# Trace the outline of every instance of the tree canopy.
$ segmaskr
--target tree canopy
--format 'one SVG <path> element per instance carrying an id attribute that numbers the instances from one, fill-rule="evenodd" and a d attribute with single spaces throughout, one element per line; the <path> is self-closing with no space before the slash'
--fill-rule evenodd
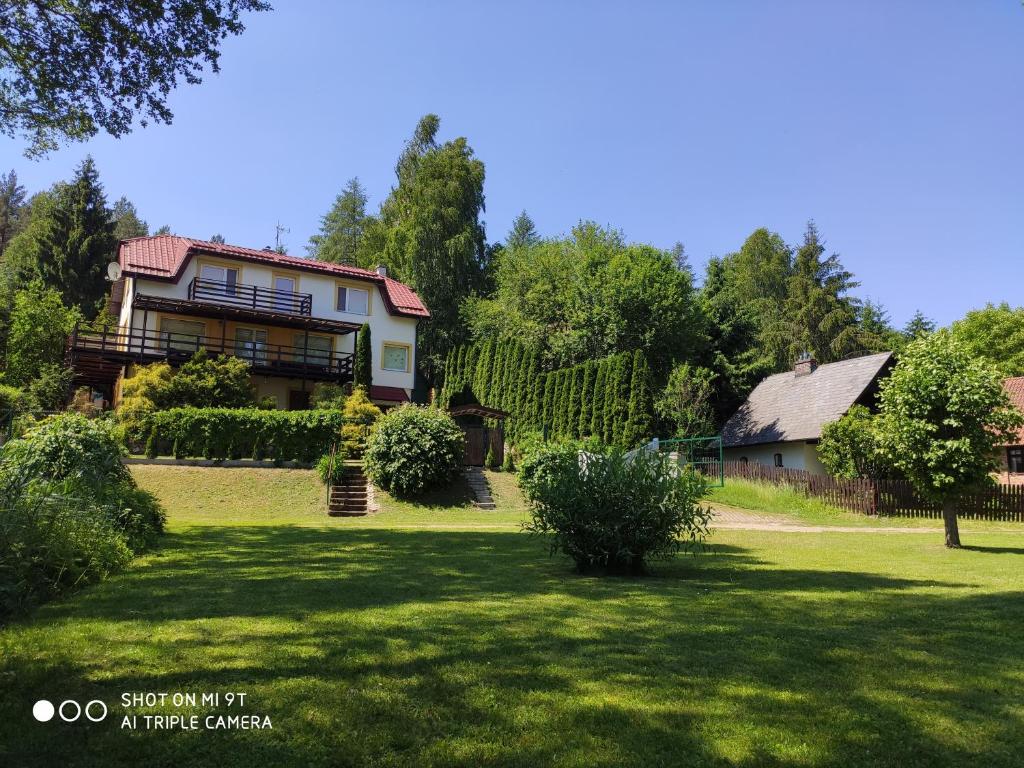
<path id="1" fill-rule="evenodd" d="M 1011 308 L 1006 302 L 997 305 L 989 304 L 984 308 L 968 312 L 964 318 L 952 324 L 951 331 L 954 337 L 965 345 L 971 354 L 990 363 L 1005 377 L 1024 375 L 1024 307 Z"/>
<path id="2" fill-rule="evenodd" d="M 368 199 L 366 192 L 358 178 L 354 177 L 347 182 L 345 188 L 337 197 L 331 209 L 321 219 L 319 232 L 311 236 L 307 251 L 310 257 L 323 261 L 356 265 L 359 261 L 359 255 L 367 220 L 366 206 Z"/>
<path id="3" fill-rule="evenodd" d="M 166 101 L 180 79 L 190 84 L 200 84 L 204 67 L 219 72 L 220 45 L 226 37 L 243 32 L 242 13 L 268 10 L 270 6 L 261 0 L 161 0 L 157 2 L 123 2 L 119 0 L 95 0 L 87 3 L 56 0 L 9 0 L 0 14 L 0 132 L 11 137 L 21 135 L 28 141 L 27 154 L 37 156 L 56 148 L 61 140 L 85 140 L 102 130 L 116 137 L 129 132 L 137 116 L 144 127 L 148 120 L 167 124 L 174 118 Z"/>
<path id="4" fill-rule="evenodd" d="M 990 474 L 996 469 L 996 446 L 1010 441 L 1013 430 L 1024 423 L 1024 416 L 1012 406 L 1002 387 L 998 372 L 947 331 L 943 330 L 917 339 L 907 346 L 889 378 L 882 381 L 880 397 L 881 419 L 878 429 L 880 448 L 886 462 L 901 472 L 923 496 L 942 502 L 947 547 L 960 547 L 956 515 L 956 497 L 963 493 L 992 483 Z"/>

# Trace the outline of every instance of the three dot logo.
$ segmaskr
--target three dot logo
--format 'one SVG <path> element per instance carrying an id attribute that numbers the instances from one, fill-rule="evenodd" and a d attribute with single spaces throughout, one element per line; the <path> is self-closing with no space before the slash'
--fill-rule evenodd
<path id="1" fill-rule="evenodd" d="M 91 700 L 84 707 L 74 700 L 65 700 L 56 708 L 49 700 L 41 699 L 33 705 L 32 712 L 35 719 L 40 722 L 49 722 L 56 714 L 65 722 L 75 722 L 83 716 L 91 722 L 100 722 L 106 718 L 108 710 L 104 702 L 97 700 Z"/>

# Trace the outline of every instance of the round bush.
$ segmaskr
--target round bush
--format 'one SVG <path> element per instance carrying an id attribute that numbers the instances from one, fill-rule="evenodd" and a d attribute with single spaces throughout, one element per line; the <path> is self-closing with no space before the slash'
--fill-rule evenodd
<path id="1" fill-rule="evenodd" d="M 415 497 L 430 489 L 449 484 L 460 470 L 464 455 L 464 438 L 461 430 L 448 413 L 436 408 L 404 405 L 385 414 L 378 421 L 368 440 L 364 458 L 365 469 L 372 480 L 380 487 L 398 497 Z"/>
<path id="2" fill-rule="evenodd" d="M 519 482 L 532 506 L 532 520 L 525 525 L 526 530 L 549 537 L 551 553 L 561 552 L 572 558 L 580 572 L 596 568 L 614 572 L 644 573 L 647 560 L 668 558 L 682 550 L 695 550 L 707 534 L 711 511 L 698 503 L 707 492 L 707 483 L 701 475 L 679 467 L 657 453 L 643 451 L 631 455 L 616 451 L 603 454 L 578 451 L 574 447 L 560 446 L 541 449 L 522 462 Z"/>

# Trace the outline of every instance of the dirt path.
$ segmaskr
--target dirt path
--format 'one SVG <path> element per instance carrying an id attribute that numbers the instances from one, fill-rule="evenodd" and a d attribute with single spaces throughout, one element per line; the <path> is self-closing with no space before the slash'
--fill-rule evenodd
<path id="1" fill-rule="evenodd" d="M 788 532 L 821 533 L 825 532 L 926 534 L 933 535 L 940 527 L 856 526 L 830 525 L 816 525 L 794 522 L 792 518 L 775 514 L 736 508 L 718 504 L 711 505 L 715 513 L 712 523 L 712 528 Z"/>

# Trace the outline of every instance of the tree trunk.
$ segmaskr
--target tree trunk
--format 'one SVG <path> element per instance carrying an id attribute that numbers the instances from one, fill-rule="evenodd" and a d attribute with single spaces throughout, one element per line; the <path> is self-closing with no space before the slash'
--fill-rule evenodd
<path id="1" fill-rule="evenodd" d="M 945 545 L 949 548 L 960 548 L 961 544 L 959 535 L 956 506 L 956 501 L 953 499 L 945 499 L 942 504 L 942 510 L 945 532 Z"/>

